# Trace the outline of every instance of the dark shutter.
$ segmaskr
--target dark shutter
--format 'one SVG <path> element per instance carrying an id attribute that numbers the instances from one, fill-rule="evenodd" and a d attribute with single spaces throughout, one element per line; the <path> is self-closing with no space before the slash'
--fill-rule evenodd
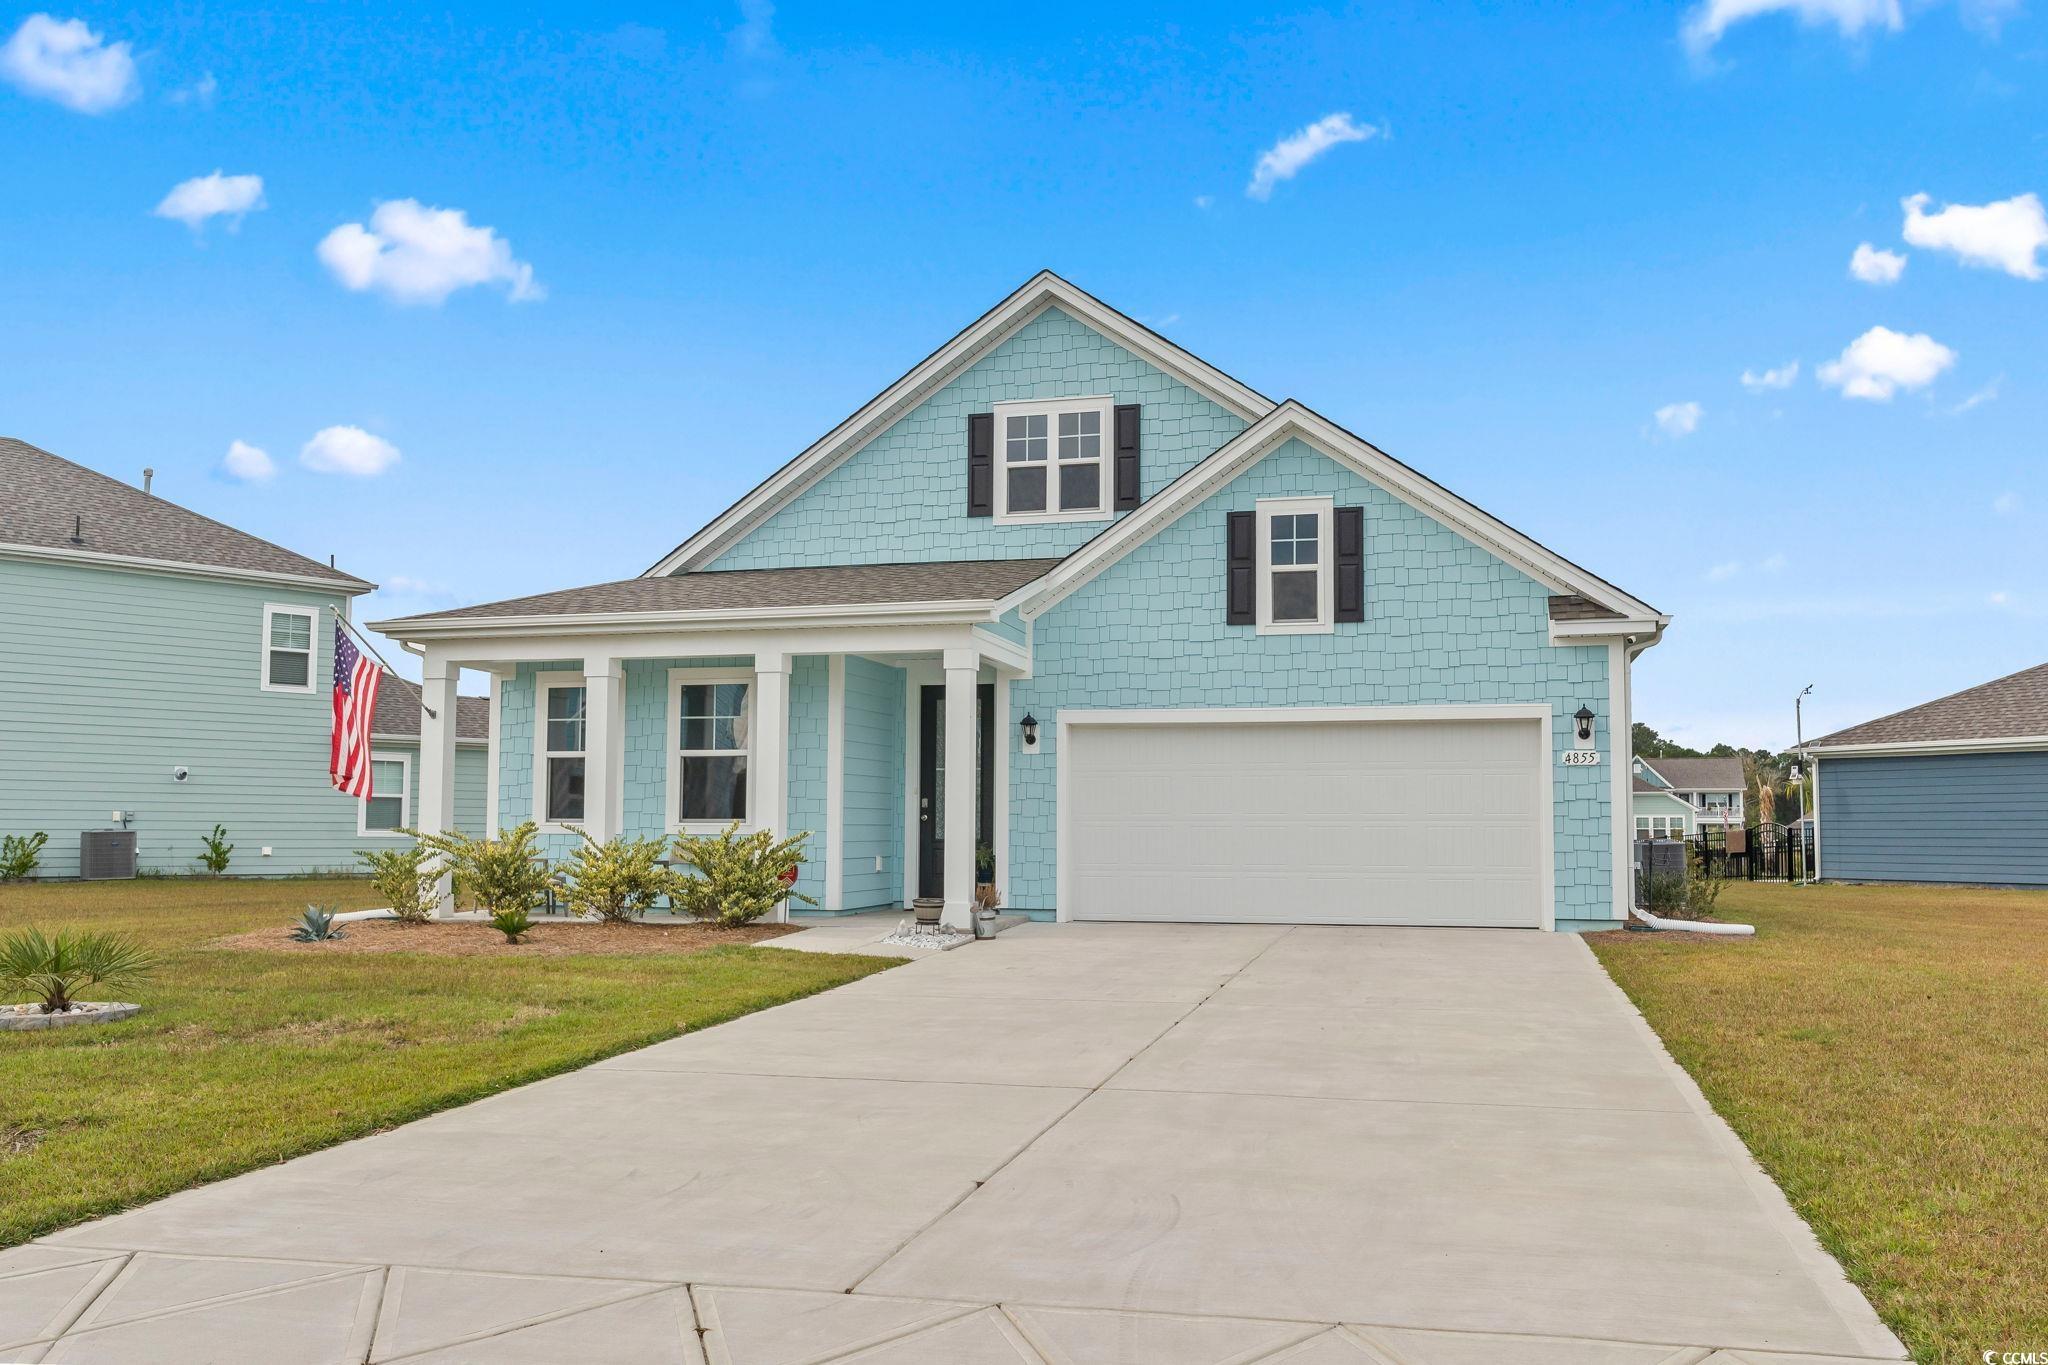
<path id="1" fill-rule="evenodd" d="M 1355 506 L 1335 508 L 1335 604 L 1334 615 L 1337 622 L 1364 622 L 1364 508 Z"/>
<path id="2" fill-rule="evenodd" d="M 1254 625 L 1256 618 L 1255 576 L 1256 572 L 1256 519 L 1254 511 L 1229 512 L 1227 520 L 1227 608 L 1226 623 L 1232 625 Z"/>
<path id="3" fill-rule="evenodd" d="M 975 413 L 968 416 L 967 515 L 971 517 L 993 517 L 994 446 L 994 413 Z"/>
<path id="4" fill-rule="evenodd" d="M 1140 404 L 1121 404 L 1114 407 L 1114 511 L 1136 510 L 1141 501 L 1140 456 Z"/>

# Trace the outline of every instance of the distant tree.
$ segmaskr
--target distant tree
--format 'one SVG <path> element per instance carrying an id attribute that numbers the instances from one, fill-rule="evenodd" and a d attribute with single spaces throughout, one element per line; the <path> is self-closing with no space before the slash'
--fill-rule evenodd
<path id="1" fill-rule="evenodd" d="M 1699 752 L 1663 738 L 1647 724 L 1637 721 L 1632 724 L 1632 741 L 1634 755 L 1642 757 L 1702 757 Z"/>

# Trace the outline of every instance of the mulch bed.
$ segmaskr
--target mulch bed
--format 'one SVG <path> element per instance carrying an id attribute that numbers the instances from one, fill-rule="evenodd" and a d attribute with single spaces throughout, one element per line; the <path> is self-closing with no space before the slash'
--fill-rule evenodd
<path id="1" fill-rule="evenodd" d="M 242 951 L 343 954 L 412 953 L 451 956 L 659 955 L 692 953 L 723 945 L 746 945 L 800 931 L 805 925 L 759 923 L 733 928 L 691 922 L 618 924 L 540 919 L 519 944 L 507 944 L 502 934 L 485 923 L 441 923 L 406 925 L 389 919 L 347 923 L 343 939 L 305 943 L 290 939 L 290 927 L 260 930 L 220 939 L 210 947 Z"/>

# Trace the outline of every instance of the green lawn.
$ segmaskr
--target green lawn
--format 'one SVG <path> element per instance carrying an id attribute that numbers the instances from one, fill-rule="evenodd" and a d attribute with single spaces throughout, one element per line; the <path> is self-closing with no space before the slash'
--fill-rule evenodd
<path id="1" fill-rule="evenodd" d="M 2048 1351 L 2048 893 L 1945 888 L 1753 885 L 1733 882 L 1722 896 L 1717 917 L 1757 924 L 1755 941 L 1612 933 L 1588 939 L 1597 955 L 1918 1360 L 1977 1363 L 1986 1351 Z"/>
<path id="2" fill-rule="evenodd" d="M 377 903 L 365 882 L 345 881 L 174 881 L 0 886 L 0 932 L 24 926 L 105 928 L 135 934 L 165 959 L 150 982 L 123 994 L 147 1007 L 134 1021 L 0 1036 L 0 1246 L 384 1128 L 620 1052 L 836 986 L 895 964 L 885 959 L 724 946 L 689 955 L 583 955 L 528 958 L 222 951 L 205 946 L 223 935 L 289 923 L 309 901 L 360 909 Z M 513 1179 L 518 1158 L 479 1152 L 478 1161 L 509 1160 Z"/>

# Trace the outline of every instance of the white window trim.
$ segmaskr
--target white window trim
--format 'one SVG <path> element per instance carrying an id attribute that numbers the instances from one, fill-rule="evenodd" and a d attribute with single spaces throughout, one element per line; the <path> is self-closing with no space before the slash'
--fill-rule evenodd
<path id="1" fill-rule="evenodd" d="M 412 767 L 411 755 L 406 752 L 373 750 L 370 756 L 372 762 L 396 762 L 403 765 L 399 791 L 400 807 L 399 827 L 408 828 L 413 826 L 411 797 Z M 367 825 L 367 798 L 358 798 L 357 837 L 383 839 L 402 839 L 407 837 L 396 830 L 370 829 Z"/>
<path id="2" fill-rule="evenodd" d="M 588 822 L 590 794 L 587 784 L 590 772 L 588 677 L 580 671 L 561 670 L 534 674 L 534 757 L 531 777 L 534 822 L 542 833 L 571 833 L 578 823 L 549 820 L 547 813 L 547 761 L 550 755 L 547 732 L 547 695 L 550 687 L 577 687 L 586 689 L 584 747 L 580 752 L 586 763 L 586 807 L 584 824 Z"/>
<path id="3" fill-rule="evenodd" d="M 320 607 L 290 604 L 266 603 L 263 608 L 259 654 L 259 687 L 264 691 L 302 695 L 311 694 L 318 690 L 319 637 Z M 293 615 L 310 618 L 309 629 L 307 683 L 303 686 L 272 683 L 270 678 L 271 632 L 272 618 L 278 615 Z"/>
<path id="4" fill-rule="evenodd" d="M 681 748 L 681 689 L 686 685 L 745 683 L 748 687 L 746 703 L 747 748 L 728 752 L 745 754 L 748 762 L 746 809 L 741 818 L 741 832 L 751 832 L 755 827 L 756 707 L 759 695 L 758 677 L 753 669 L 736 669 L 677 667 L 668 671 L 663 823 L 672 834 L 717 834 L 731 821 L 680 821 L 677 817 L 680 802 Z"/>
<path id="5" fill-rule="evenodd" d="M 1114 514 L 1114 397 L 1102 395 L 1040 400 L 999 402 L 992 405 L 994 428 L 994 472 L 993 519 L 1000 526 L 1113 520 Z M 1095 411 L 1100 414 L 1099 474 L 1098 483 L 1100 506 L 1097 510 L 1061 511 L 1056 508 L 1058 497 L 1057 413 Z M 1050 508 L 1043 512 L 1008 512 L 1007 503 L 1006 419 L 1010 416 L 1048 415 L 1047 500 Z"/>
<path id="6" fill-rule="evenodd" d="M 1300 634 L 1328 634 L 1334 632 L 1334 497 L 1269 498 L 1256 501 L 1256 554 L 1255 559 L 1256 633 L 1263 635 Z M 1317 613 L 1316 620 L 1276 622 L 1272 619 L 1271 550 L 1271 523 L 1275 516 L 1311 513 L 1318 514 Z"/>

